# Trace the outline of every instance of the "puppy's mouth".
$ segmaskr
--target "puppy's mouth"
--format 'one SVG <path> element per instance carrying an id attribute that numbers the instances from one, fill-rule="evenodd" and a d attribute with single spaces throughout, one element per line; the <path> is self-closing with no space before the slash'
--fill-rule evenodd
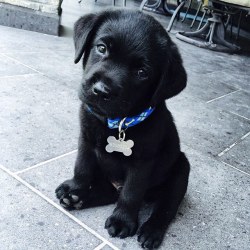
<path id="1" fill-rule="evenodd" d="M 100 102 L 100 101 L 93 98 L 92 98 L 91 94 L 90 96 L 83 94 L 80 96 L 80 100 L 86 105 L 88 110 L 91 112 L 103 117 L 107 117 L 108 115 L 107 109 L 108 110 L 109 110 L 108 105 Z"/>
<path id="2" fill-rule="evenodd" d="M 114 118 L 126 116 L 124 111 L 121 106 L 122 105 L 117 104 L 107 105 L 108 106 L 104 105 L 100 104 L 101 105 L 96 104 L 88 103 L 90 102 L 85 102 L 85 103 L 87 106 L 89 111 L 103 117 L 108 118 Z"/>
<path id="3" fill-rule="evenodd" d="M 102 110 L 98 107 L 97 107 L 94 105 L 87 103 L 86 104 L 89 111 L 96 114 L 100 116 L 106 117 L 107 116 L 106 112 Z"/>
<path id="4" fill-rule="evenodd" d="M 114 100 L 112 98 L 107 100 L 99 98 L 94 95 L 88 90 L 86 91 L 81 88 L 79 91 L 79 99 L 87 106 L 89 111 L 103 117 L 109 118 L 113 118 L 125 116 L 127 115 L 128 107 L 130 107 L 130 103 L 124 100 L 121 100 L 121 98 Z"/>

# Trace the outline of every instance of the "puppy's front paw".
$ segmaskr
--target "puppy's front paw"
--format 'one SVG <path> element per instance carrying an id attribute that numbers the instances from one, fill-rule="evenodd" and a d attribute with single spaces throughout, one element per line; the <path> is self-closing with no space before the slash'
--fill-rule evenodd
<path id="1" fill-rule="evenodd" d="M 165 229 L 161 229 L 154 225 L 148 222 L 145 222 L 141 227 L 138 234 L 138 242 L 141 244 L 142 248 L 151 249 L 155 249 L 159 247 L 163 240 L 165 232 Z"/>
<path id="2" fill-rule="evenodd" d="M 90 191 L 85 189 L 87 188 L 84 188 L 78 183 L 73 179 L 69 179 L 71 180 L 67 180 L 57 187 L 56 191 L 55 189 L 56 196 L 59 200 L 61 205 L 65 208 L 69 210 L 76 209 L 80 209 L 84 208 L 84 206 L 87 200 L 88 196 L 88 191 Z"/>
<path id="3" fill-rule="evenodd" d="M 105 227 L 107 229 L 110 236 L 115 237 L 125 238 L 129 236 L 133 236 L 135 233 L 137 229 L 137 221 L 133 219 L 128 215 L 126 213 L 121 214 L 117 213 L 112 215 L 106 220 Z"/>

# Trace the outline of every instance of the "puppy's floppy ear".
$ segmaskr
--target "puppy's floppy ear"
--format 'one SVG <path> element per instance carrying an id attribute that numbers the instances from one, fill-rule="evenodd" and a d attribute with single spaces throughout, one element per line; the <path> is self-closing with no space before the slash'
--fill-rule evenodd
<path id="1" fill-rule="evenodd" d="M 187 77 L 186 72 L 183 66 L 181 57 L 176 46 L 174 45 L 172 41 L 168 41 L 169 45 L 168 46 L 168 51 L 165 60 L 166 61 L 162 63 L 162 71 L 160 81 L 153 95 L 151 103 L 151 106 L 155 106 L 159 103 L 178 94 L 179 93 L 186 87 Z"/>
<path id="2" fill-rule="evenodd" d="M 99 28 L 100 19 L 100 15 L 96 14 L 88 14 L 84 16 L 83 16 L 75 23 L 74 28 L 74 36 L 75 54 L 75 58 L 74 62 L 77 63 L 79 62 L 83 54 L 92 41 L 93 38 L 96 33 L 98 28 Z"/>

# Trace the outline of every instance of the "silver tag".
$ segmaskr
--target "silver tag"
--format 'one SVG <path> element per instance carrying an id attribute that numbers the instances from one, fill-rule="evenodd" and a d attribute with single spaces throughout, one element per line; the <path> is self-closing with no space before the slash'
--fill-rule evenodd
<path id="1" fill-rule="evenodd" d="M 122 126 L 126 119 L 126 117 L 120 121 L 118 128 L 119 134 L 119 138 L 117 139 L 113 136 L 109 136 L 107 139 L 108 144 L 105 149 L 106 149 L 107 152 L 111 153 L 115 151 L 116 152 L 120 152 L 124 154 L 125 156 L 129 156 L 132 154 L 132 150 L 130 149 L 134 146 L 134 142 L 131 140 L 129 140 L 125 141 L 125 130 L 128 128 L 126 127 L 123 131 Z"/>
<path id="2" fill-rule="evenodd" d="M 128 140 L 126 141 L 122 138 L 117 139 L 113 136 L 109 136 L 107 139 L 108 144 L 105 149 L 106 149 L 106 151 L 110 153 L 115 152 L 120 152 L 124 154 L 126 156 L 130 156 L 132 154 L 132 150 L 130 149 L 134 146 L 134 142 L 132 140 Z"/>

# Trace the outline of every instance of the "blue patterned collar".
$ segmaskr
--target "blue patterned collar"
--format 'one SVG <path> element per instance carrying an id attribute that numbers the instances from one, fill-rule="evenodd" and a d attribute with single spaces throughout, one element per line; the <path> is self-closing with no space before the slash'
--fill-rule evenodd
<path id="1" fill-rule="evenodd" d="M 140 123 L 146 119 L 148 117 L 149 117 L 154 110 L 154 108 L 149 107 L 149 108 L 145 110 L 140 114 L 136 116 L 130 117 L 126 117 L 122 125 L 122 128 L 126 128 L 134 126 Z M 119 127 L 119 124 L 123 118 L 118 118 L 112 119 L 108 118 L 107 120 L 108 122 L 108 126 L 110 129 L 114 129 Z"/>
<path id="2" fill-rule="evenodd" d="M 122 125 L 122 127 L 123 129 L 131 127 L 136 125 L 142 122 L 148 117 L 151 115 L 155 108 L 149 107 L 141 113 L 139 115 L 131 117 L 126 117 Z M 118 128 L 120 123 L 124 118 L 118 118 L 112 119 L 108 118 L 107 120 L 108 126 L 110 129 L 114 129 Z M 88 111 L 93 114 L 93 112 L 89 106 L 87 106 Z"/>

